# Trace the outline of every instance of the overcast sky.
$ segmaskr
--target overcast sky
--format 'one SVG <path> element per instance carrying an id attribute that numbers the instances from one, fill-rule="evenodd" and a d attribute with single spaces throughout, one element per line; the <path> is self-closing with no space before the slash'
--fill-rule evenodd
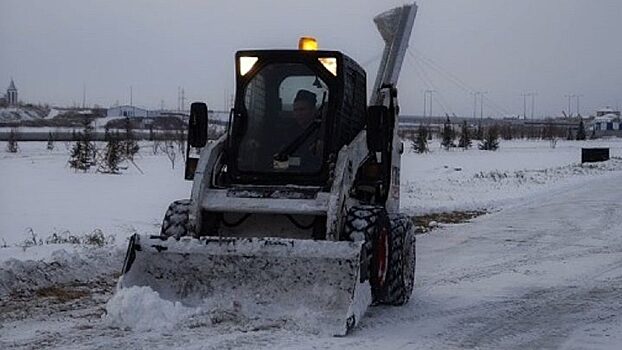
<path id="1" fill-rule="evenodd" d="M 298 36 L 316 35 L 321 48 L 341 50 L 360 62 L 368 72 L 368 84 L 373 82 L 383 44 L 372 22 L 373 16 L 392 7 L 404 4 L 403 0 L 323 0 L 303 1 L 281 0 L 228 1 L 214 0 L 0 0 L 0 89 L 4 89 L 13 76 L 23 101 L 64 105 L 81 104 L 84 85 L 87 92 L 87 103 L 105 106 L 128 103 L 132 85 L 134 105 L 156 108 L 163 102 L 167 108 L 176 108 L 178 86 L 184 87 L 188 100 L 205 100 L 213 109 L 222 109 L 227 95 L 233 91 L 233 57 L 236 50 L 247 48 L 296 48 Z M 422 114 L 424 89 L 436 89 L 433 112 L 473 115 L 473 90 L 486 91 L 485 113 L 523 113 L 523 92 L 536 92 L 536 114 L 558 115 L 569 104 L 565 94 L 580 94 L 583 115 L 606 105 L 615 106 L 622 104 L 622 0 L 422 0 L 399 84 L 403 114 Z M 571 111 L 576 114 L 576 102 L 573 98 Z"/>

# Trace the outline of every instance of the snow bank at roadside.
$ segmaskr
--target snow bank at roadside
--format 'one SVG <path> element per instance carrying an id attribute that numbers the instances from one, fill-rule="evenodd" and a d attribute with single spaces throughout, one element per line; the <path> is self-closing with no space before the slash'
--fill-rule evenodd
<path id="1" fill-rule="evenodd" d="M 413 182 L 405 184 L 403 190 L 408 203 L 405 209 L 412 213 L 424 213 L 459 210 L 488 210 L 501 207 L 514 201 L 547 191 L 560 186 L 574 184 L 579 186 L 597 176 L 605 177 L 609 174 L 622 171 L 622 159 L 613 159 L 606 162 L 588 165 L 575 164 L 556 168 L 510 171 L 497 171 L 481 172 L 469 177 L 459 177 L 440 180 L 432 180 L 424 185 Z"/>
<path id="2" fill-rule="evenodd" d="M 167 330 L 173 329 L 175 325 L 187 318 L 200 312 L 201 308 L 195 308 L 187 307 L 178 302 L 174 302 L 161 299 L 158 293 L 147 287 L 133 287 L 127 288 L 119 289 L 106 305 L 107 314 L 102 317 L 110 326 L 124 328 L 129 328 L 136 331 Z"/>
<path id="3" fill-rule="evenodd" d="M 124 251 L 120 249 L 114 249 L 110 247 L 98 248 L 88 248 L 82 247 L 74 248 L 68 247 L 51 252 L 50 256 L 44 259 L 34 260 L 20 260 L 12 258 L 0 263 L 0 298 L 17 291 L 30 291 L 60 284 L 75 282 L 88 282 L 106 275 L 112 275 L 121 271 Z"/>
<path id="4" fill-rule="evenodd" d="M 582 186 L 585 182 L 598 178 L 606 178 L 622 171 L 622 139 L 602 139 L 582 142 L 572 141 L 560 141 L 555 150 L 542 141 L 504 141 L 497 152 L 481 151 L 476 149 L 447 151 L 432 147 L 431 153 L 417 154 L 410 151 L 405 153 L 402 162 L 402 191 L 401 206 L 404 211 L 410 214 L 421 214 L 461 210 L 487 210 L 500 208 L 537 194 L 568 185 Z M 611 160 L 606 162 L 580 165 L 582 147 L 610 147 Z"/>

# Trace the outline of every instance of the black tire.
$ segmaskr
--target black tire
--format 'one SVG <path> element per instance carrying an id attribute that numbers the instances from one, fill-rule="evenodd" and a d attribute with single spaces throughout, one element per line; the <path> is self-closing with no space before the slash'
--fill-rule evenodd
<path id="1" fill-rule="evenodd" d="M 415 277 L 416 257 L 416 240 L 411 219 L 407 216 L 399 214 L 390 218 L 391 228 L 391 240 L 389 256 L 389 267 L 387 275 L 385 297 L 382 303 L 397 306 L 406 304 L 409 300 L 413 290 Z"/>
<path id="2" fill-rule="evenodd" d="M 165 238 L 173 237 L 178 239 L 184 236 L 190 236 L 194 233 L 189 220 L 190 203 L 192 202 L 188 199 L 174 201 L 170 204 L 166 213 L 163 221 L 160 235 Z"/>
<path id="3" fill-rule="evenodd" d="M 361 281 L 369 280 L 371 284 L 373 304 L 381 303 L 386 298 L 388 270 L 389 270 L 390 234 L 391 229 L 388 215 L 385 208 L 378 206 L 358 206 L 350 209 L 346 218 L 344 230 L 344 239 L 355 241 L 365 241 L 364 247 L 361 258 Z"/>

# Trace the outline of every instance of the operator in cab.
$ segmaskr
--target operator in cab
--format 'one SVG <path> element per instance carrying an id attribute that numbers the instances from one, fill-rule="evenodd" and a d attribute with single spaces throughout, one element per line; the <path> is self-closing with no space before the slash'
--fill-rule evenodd
<path id="1" fill-rule="evenodd" d="M 300 89 L 297 93 L 293 105 L 293 116 L 294 120 L 299 128 L 301 132 L 312 122 L 314 117 L 316 113 L 316 108 L 317 98 L 315 94 L 307 90 Z"/>
<path id="2" fill-rule="evenodd" d="M 292 109 L 292 121 L 286 122 L 283 125 L 286 135 L 291 135 L 287 145 L 284 149 L 286 154 L 289 160 L 288 162 L 290 167 L 306 172 L 319 170 L 321 159 L 323 143 L 321 140 L 320 123 L 321 125 L 321 116 L 316 107 L 317 103 L 317 97 L 315 93 L 301 88 L 297 93 L 294 99 Z"/>

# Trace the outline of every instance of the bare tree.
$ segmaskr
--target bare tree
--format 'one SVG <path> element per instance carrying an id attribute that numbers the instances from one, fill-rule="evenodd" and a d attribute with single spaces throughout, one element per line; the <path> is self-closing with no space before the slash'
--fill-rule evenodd
<path id="1" fill-rule="evenodd" d="M 11 153 L 15 153 L 19 151 L 18 138 L 18 133 L 16 128 L 12 128 L 10 131 L 7 143 L 7 151 Z"/>
<path id="2" fill-rule="evenodd" d="M 183 130 L 177 130 L 176 132 L 175 139 L 179 153 L 183 156 L 181 157 L 185 157 L 186 145 L 186 136 Z"/>
<path id="3" fill-rule="evenodd" d="M 48 139 L 46 148 L 48 149 L 46 150 L 53 150 L 54 148 L 54 137 L 51 131 L 50 133 L 49 131 L 48 135 Z"/>
<path id="4" fill-rule="evenodd" d="M 171 162 L 172 169 L 174 169 L 175 165 L 176 154 L 175 150 L 175 146 L 171 140 L 167 140 L 164 144 L 165 144 L 165 152 L 167 156 Z"/>

